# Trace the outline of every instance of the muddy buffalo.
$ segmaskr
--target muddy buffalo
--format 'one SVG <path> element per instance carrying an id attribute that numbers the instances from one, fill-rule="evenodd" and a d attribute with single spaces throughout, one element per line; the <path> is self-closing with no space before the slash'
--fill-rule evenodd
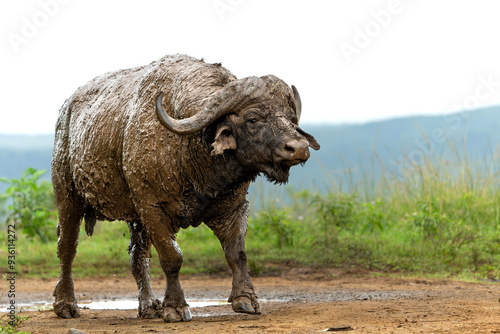
<path id="1" fill-rule="evenodd" d="M 233 274 L 232 289 L 229 299 L 235 312 L 259 314 L 261 309 L 246 267 L 245 239 L 249 207 L 246 197 L 249 184 L 260 174 L 265 175 L 270 182 L 287 183 L 290 167 L 307 161 L 310 155 L 309 148 L 319 149 L 319 145 L 313 137 L 298 126 L 301 110 L 301 102 L 297 90 L 273 75 L 238 79 L 219 64 L 211 64 L 183 55 L 165 57 L 148 65 L 104 74 L 79 88 L 62 106 L 57 123 L 52 164 L 52 178 L 59 215 L 58 234 L 58 256 L 60 260 L 60 276 L 54 291 L 54 313 L 63 318 L 79 317 L 72 276 L 72 265 L 76 252 L 80 225 L 84 217 L 86 233 L 92 235 L 96 220 L 120 220 L 127 221 L 131 235 L 129 249 L 131 269 L 139 290 L 139 316 L 145 318 L 161 317 L 166 322 L 189 321 L 191 316 L 179 279 L 183 255 L 176 242 L 176 234 L 180 228 L 197 227 L 203 222 L 213 231 L 220 241 Z M 163 303 L 156 299 L 150 284 L 149 264 L 151 245 L 155 246 L 167 281 Z"/>

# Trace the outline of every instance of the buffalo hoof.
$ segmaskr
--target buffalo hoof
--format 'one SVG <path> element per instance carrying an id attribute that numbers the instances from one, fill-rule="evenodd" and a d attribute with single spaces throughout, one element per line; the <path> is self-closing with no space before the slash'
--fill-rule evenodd
<path id="1" fill-rule="evenodd" d="M 178 309 L 171 307 L 165 307 L 162 312 L 161 316 L 165 322 L 171 322 L 190 321 L 192 318 L 191 313 L 188 306 L 184 306 L 183 308 Z"/>
<path id="2" fill-rule="evenodd" d="M 245 296 L 241 296 L 236 298 L 232 301 L 232 307 L 235 312 L 243 313 L 256 314 L 261 314 L 261 310 L 260 305 L 256 297 L 255 299 L 251 299 Z"/>
<path id="3" fill-rule="evenodd" d="M 62 300 L 53 304 L 54 312 L 59 317 L 67 319 L 72 318 L 78 318 L 80 315 L 79 308 L 76 302 L 72 302 L 70 303 L 63 300 Z"/>
<path id="4" fill-rule="evenodd" d="M 140 303 L 139 310 L 138 308 L 139 313 L 139 317 L 143 318 L 144 319 L 151 319 L 158 318 L 162 316 L 162 302 L 157 299 L 151 299 L 144 303 Z"/>

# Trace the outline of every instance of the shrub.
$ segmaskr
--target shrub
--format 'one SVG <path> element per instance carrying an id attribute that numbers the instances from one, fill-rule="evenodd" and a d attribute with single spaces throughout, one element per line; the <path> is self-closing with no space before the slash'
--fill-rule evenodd
<path id="1" fill-rule="evenodd" d="M 0 178 L 0 182 L 7 183 L 9 186 L 5 193 L 0 195 L 0 201 L 7 206 L 7 213 L 6 222 L 15 224 L 16 228 L 32 238 L 37 237 L 44 243 L 56 239 L 55 229 L 57 218 L 57 212 L 51 183 L 46 180 L 40 180 L 41 176 L 46 172 L 44 170 L 38 171 L 32 168 L 28 168 L 19 179 Z"/>

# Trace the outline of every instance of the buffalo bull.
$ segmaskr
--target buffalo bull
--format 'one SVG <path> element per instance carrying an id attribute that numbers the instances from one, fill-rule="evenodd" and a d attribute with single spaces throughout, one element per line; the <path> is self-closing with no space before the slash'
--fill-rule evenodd
<path id="1" fill-rule="evenodd" d="M 246 197 L 249 184 L 261 173 L 274 183 L 287 183 L 291 166 L 303 163 L 310 157 L 308 146 L 319 150 L 319 145 L 313 137 L 298 126 L 302 104 L 297 90 L 271 75 L 238 79 L 219 64 L 209 64 L 184 55 L 165 57 L 148 65 L 104 74 L 79 88 L 61 107 L 57 123 L 52 164 L 52 178 L 59 215 L 58 234 L 59 279 L 54 291 L 54 313 L 63 318 L 79 317 L 72 276 L 72 265 L 76 252 L 80 225 L 84 217 L 86 233 L 92 235 L 96 220 L 122 220 L 127 222 L 130 230 L 130 265 L 139 290 L 139 316 L 145 318 L 162 317 L 166 322 L 189 321 L 191 316 L 179 279 L 183 255 L 176 242 L 176 234 L 180 228 L 195 227 L 203 222 L 213 231 L 220 241 L 233 274 L 232 289 L 229 299 L 235 312 L 260 313 L 261 309 L 246 267 L 245 239 L 249 209 Z M 149 264 L 151 245 L 155 246 L 167 280 L 164 302 L 157 301 L 150 284 Z"/>

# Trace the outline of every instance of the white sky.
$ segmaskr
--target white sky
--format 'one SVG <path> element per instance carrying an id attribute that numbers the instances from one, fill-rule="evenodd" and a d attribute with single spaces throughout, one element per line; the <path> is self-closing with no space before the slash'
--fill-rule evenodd
<path id="1" fill-rule="evenodd" d="M 1 45 L 0 62 L 1 76 L 0 133 L 46 133 L 53 132 L 59 108 L 76 88 L 96 76 L 109 71 L 146 64 L 167 54 L 184 53 L 213 62 L 219 62 L 239 77 L 273 74 L 298 87 L 303 104 L 302 123 L 335 123 L 358 122 L 419 114 L 442 114 L 452 109 L 500 104 L 500 2 L 496 0 L 378 0 L 366 1 L 338 0 L 334 1 L 306 0 L 206 0 L 190 1 L 144 0 L 140 1 L 108 0 L 24 0 L 20 1 L 1 1 L 0 6 Z"/>

